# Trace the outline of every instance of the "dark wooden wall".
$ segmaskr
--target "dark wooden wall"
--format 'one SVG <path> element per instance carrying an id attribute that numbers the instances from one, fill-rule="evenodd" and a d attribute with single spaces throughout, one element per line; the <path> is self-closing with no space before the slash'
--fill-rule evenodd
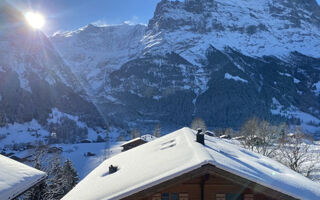
<path id="1" fill-rule="evenodd" d="M 124 198 L 122 200 L 161 200 L 161 193 L 174 193 L 188 195 L 188 198 L 179 198 L 179 200 L 202 200 L 202 194 L 204 200 L 230 200 L 223 198 L 223 195 L 232 194 L 240 194 L 241 198 L 236 198 L 231 200 L 298 200 L 295 198 L 290 196 L 246 179 L 216 167 L 210 164 L 206 164 L 199 168 L 187 173 L 171 179 L 164 182 L 141 191 Z"/>
<path id="2" fill-rule="evenodd" d="M 157 200 L 152 198 L 158 196 L 162 193 L 169 193 L 188 194 L 188 200 L 201 200 L 201 181 L 206 180 L 204 183 L 204 200 L 214 200 L 218 199 L 216 194 L 240 194 L 243 198 L 245 194 L 250 194 L 254 197 L 253 199 L 247 198 L 247 200 L 271 200 L 271 199 L 261 194 L 256 193 L 256 194 L 245 186 L 241 186 L 233 183 L 225 179 L 211 175 L 206 177 L 203 176 L 181 184 L 171 187 L 160 192 L 152 195 L 148 197 L 140 199 L 141 200 Z"/>

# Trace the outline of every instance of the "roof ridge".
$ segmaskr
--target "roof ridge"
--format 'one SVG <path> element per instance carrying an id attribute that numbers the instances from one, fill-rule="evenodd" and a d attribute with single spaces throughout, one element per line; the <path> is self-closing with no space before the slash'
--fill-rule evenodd
<path id="1" fill-rule="evenodd" d="M 206 147 L 207 145 L 205 144 L 203 145 L 197 142 L 196 141 L 196 131 L 190 128 L 186 127 L 180 130 L 185 130 L 184 134 L 189 138 L 187 140 L 190 145 L 194 151 L 199 161 L 199 163 L 201 166 L 205 164 L 214 163 L 213 161 L 215 160 L 213 156 L 209 153 Z M 188 136 L 186 135 L 189 134 Z"/>

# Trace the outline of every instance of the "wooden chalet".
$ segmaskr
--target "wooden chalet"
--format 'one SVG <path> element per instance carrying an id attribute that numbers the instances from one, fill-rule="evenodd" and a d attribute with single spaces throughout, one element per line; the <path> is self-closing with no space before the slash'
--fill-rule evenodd
<path id="1" fill-rule="evenodd" d="M 65 200 L 74 200 L 78 199 L 87 200 L 190 200 L 292 200 L 296 199 L 311 200 L 320 200 L 320 184 L 314 182 L 271 159 L 239 147 L 230 141 L 196 132 L 188 128 L 184 128 L 153 141 L 117 155 L 107 160 L 92 172 L 62 199 Z"/>
<path id="2" fill-rule="evenodd" d="M 277 200 L 291 200 L 298 199 L 277 191 L 240 177 L 220 169 L 219 169 L 209 164 L 202 167 L 191 172 L 187 173 L 158 185 L 139 192 L 123 199 L 126 200 L 212 200 Z"/>
<path id="3" fill-rule="evenodd" d="M 19 196 L 31 188 L 43 181 L 47 177 L 46 173 L 38 170 L 16 161 L 4 156 L 0 155 L 0 200 L 10 200 L 15 198 Z"/>

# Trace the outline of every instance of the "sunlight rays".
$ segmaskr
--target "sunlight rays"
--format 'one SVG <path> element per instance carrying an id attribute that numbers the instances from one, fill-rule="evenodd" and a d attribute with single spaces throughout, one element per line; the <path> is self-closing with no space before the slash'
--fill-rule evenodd
<path id="1" fill-rule="evenodd" d="M 27 12 L 25 15 L 25 17 L 28 23 L 32 28 L 37 29 L 42 29 L 44 27 L 45 23 L 45 18 L 42 14 L 34 12 Z"/>

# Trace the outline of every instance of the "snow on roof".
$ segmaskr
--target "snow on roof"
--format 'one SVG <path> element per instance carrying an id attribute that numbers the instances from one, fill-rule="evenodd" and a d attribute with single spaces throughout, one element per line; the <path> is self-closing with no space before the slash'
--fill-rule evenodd
<path id="1" fill-rule="evenodd" d="M 147 134 L 140 137 L 140 138 L 146 141 L 147 142 L 153 141 L 154 140 L 158 138 L 154 136 L 149 134 Z"/>
<path id="2" fill-rule="evenodd" d="M 230 142 L 215 137 L 205 136 L 205 146 L 195 141 L 195 132 L 188 128 L 184 128 L 177 131 L 113 157 L 105 161 L 98 167 L 94 170 L 63 198 L 63 200 L 87 199 L 112 200 L 123 198 L 194 170 L 206 164 L 211 164 L 221 169 L 242 177 L 293 197 L 307 200 L 320 199 L 320 185 L 291 170 L 283 165 L 271 159 L 244 149 L 235 145 Z M 114 174 L 108 174 L 108 169 L 110 165 L 116 166 L 120 169 Z"/>
<path id="3" fill-rule="evenodd" d="M 140 140 L 142 140 L 146 142 L 149 142 L 154 140 L 157 138 L 154 136 L 149 134 L 145 134 L 147 135 L 144 135 L 140 137 L 135 138 L 126 142 L 121 145 L 122 146 L 126 145 L 133 142 Z"/>
<path id="4" fill-rule="evenodd" d="M 7 200 L 12 199 L 15 197 L 41 181 L 46 177 L 46 173 L 43 172 L 13 160 L 4 156 L 0 155 L 0 200 Z"/>

